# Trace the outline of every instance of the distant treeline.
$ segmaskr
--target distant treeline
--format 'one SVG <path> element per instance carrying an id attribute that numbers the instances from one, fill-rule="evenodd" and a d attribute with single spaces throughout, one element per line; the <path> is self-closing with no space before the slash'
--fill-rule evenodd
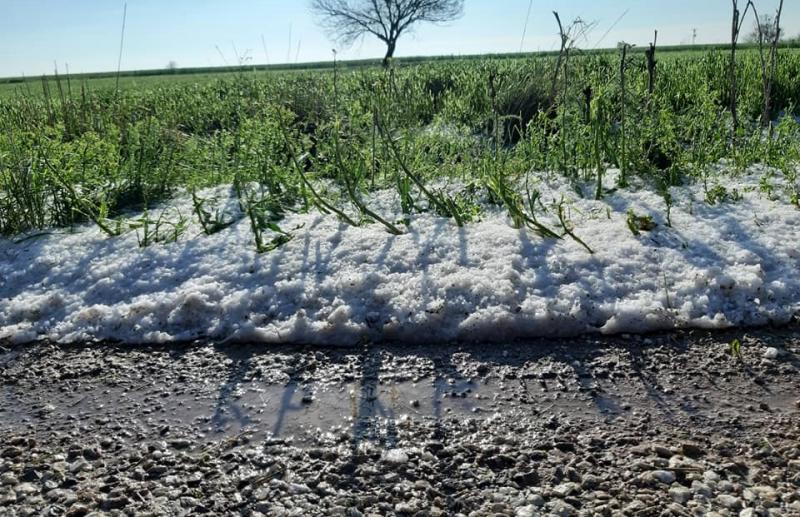
<path id="1" fill-rule="evenodd" d="M 172 68 L 136 70 L 119 72 L 120 77 L 136 77 L 205 74 L 262 71 L 274 71 L 331 69 L 334 65 L 332 60 L 315 62 L 245 65 L 237 66 Z M 399 58 L 397 61 L 404 64 L 481 59 L 516 59 L 528 57 L 558 56 L 558 51 L 542 51 L 530 53 L 499 53 L 463 55 L 416 56 Z M 659 47 L 659 52 L 678 52 L 724 50 L 730 49 L 730 44 L 705 44 L 701 45 L 676 45 Z M 336 65 L 346 68 L 359 68 L 381 66 L 382 58 L 340 61 Z M 93 79 L 112 78 L 117 76 L 117 72 L 97 72 L 94 73 L 69 74 L 70 79 Z M 0 78 L 0 84 L 24 83 L 40 76 L 18 77 Z M 780 48 L 800 48 L 800 38 L 780 43 Z M 580 50 L 584 54 L 601 54 L 617 51 L 614 49 L 605 49 Z M 757 49 L 757 44 L 739 44 L 738 49 Z M 629 52 L 645 52 L 646 46 L 632 48 Z"/>

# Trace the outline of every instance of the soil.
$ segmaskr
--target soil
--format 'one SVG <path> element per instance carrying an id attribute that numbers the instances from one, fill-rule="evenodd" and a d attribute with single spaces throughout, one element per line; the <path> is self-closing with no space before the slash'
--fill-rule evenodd
<path id="1" fill-rule="evenodd" d="M 378 515 L 771 515 L 800 516 L 800 327 L 531 341 L 498 346 L 361 346 L 353 348 L 275 347 L 194 343 L 155 347 L 136 347 L 99 343 L 71 346 L 48 343 L 0 347 L 0 515 Z M 740 357 L 731 348 L 735 339 L 741 343 Z"/>

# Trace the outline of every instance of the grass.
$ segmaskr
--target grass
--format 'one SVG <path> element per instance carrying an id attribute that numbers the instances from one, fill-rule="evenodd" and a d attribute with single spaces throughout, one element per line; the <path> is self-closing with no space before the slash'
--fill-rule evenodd
<path id="1" fill-rule="evenodd" d="M 657 81 L 650 93 L 644 55 L 633 48 L 621 67 L 621 56 L 610 51 L 572 54 L 568 71 L 555 77 L 557 96 L 550 95 L 556 57 L 549 55 L 407 61 L 386 71 L 365 61 L 331 69 L 320 64 L 311 70 L 254 69 L 151 75 L 126 74 L 117 93 L 113 77 L 48 78 L 0 84 L 0 234 L 9 235 L 92 222 L 110 237 L 135 230 L 143 247 L 178 239 L 192 216 L 207 234 L 222 232 L 242 216 L 249 220 L 256 250 L 266 253 L 290 241 L 297 229 L 280 226 L 285 213 L 315 209 L 352 226 L 378 224 L 391 234 L 402 234 L 409 219 L 391 222 L 369 207 L 371 191 L 395 188 L 406 215 L 428 210 L 464 226 L 480 217 L 482 196 L 505 208 L 512 222 L 547 238 L 570 238 L 592 252 L 572 227 L 565 201 L 543 204 L 535 185 L 546 177 L 561 177 L 583 195 L 582 185 L 591 184 L 591 197 L 603 199 L 606 170 L 623 169 L 618 188 L 628 188 L 632 178 L 662 195 L 669 225 L 670 187 L 683 181 L 704 182 L 709 204 L 736 201 L 738 194 L 721 184 L 708 185 L 708 171 L 724 159 L 734 172 L 759 162 L 781 173 L 789 196 L 798 199 L 797 166 L 800 161 L 800 127 L 792 116 L 765 128 L 758 123 L 763 102 L 757 53 L 745 51 L 738 57 L 740 132 L 731 146 L 726 52 L 714 48 L 701 50 L 674 49 L 659 55 Z M 773 119 L 800 106 L 800 51 L 781 50 L 774 90 Z M 239 214 L 226 213 L 196 194 L 201 188 L 230 183 L 239 200 Z M 181 192 L 193 194 L 192 214 L 152 213 L 146 209 Z M 630 232 L 649 231 L 652 219 L 629 213 Z M 126 220 L 129 210 L 145 211 L 138 220 Z M 765 183 L 772 198 L 785 194 Z"/>
<path id="2" fill-rule="evenodd" d="M 228 67 L 199 67 L 193 68 L 136 70 L 120 72 L 120 90 L 148 89 L 179 84 L 204 84 L 211 80 L 230 78 L 246 73 L 265 79 L 277 73 L 297 72 L 304 73 L 315 71 L 322 72 L 331 71 L 334 65 L 332 61 L 291 64 L 227 66 Z M 556 55 L 554 51 L 526 54 L 513 53 L 505 54 L 492 54 L 457 56 L 424 56 L 402 58 L 402 64 L 411 66 L 434 63 L 466 63 L 489 60 L 498 61 L 542 58 Z M 12 77 L 0 78 L 0 98 L 24 94 L 41 94 L 40 76 Z M 659 59 L 698 56 L 710 51 L 723 51 L 729 47 L 723 44 L 687 45 L 667 46 L 659 48 Z M 116 75 L 113 71 L 95 73 L 73 74 L 67 77 L 76 85 L 84 85 L 91 90 L 109 90 L 115 87 Z M 376 69 L 381 67 L 381 59 L 366 59 L 340 62 L 336 65 L 347 70 Z M 800 52 L 800 42 L 787 43 L 782 50 L 783 54 Z M 614 50 L 598 49 L 583 52 L 592 55 L 602 55 L 613 54 Z M 745 53 L 754 52 L 753 45 L 740 45 L 740 51 Z M 633 47 L 632 52 L 637 53 L 644 52 L 645 48 Z"/>

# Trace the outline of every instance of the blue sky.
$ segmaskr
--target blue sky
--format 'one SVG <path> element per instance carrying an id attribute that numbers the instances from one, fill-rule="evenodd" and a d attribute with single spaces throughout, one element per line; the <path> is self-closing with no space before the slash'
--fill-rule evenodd
<path id="1" fill-rule="evenodd" d="M 239 62 L 272 63 L 329 60 L 334 46 L 315 24 L 306 0 L 129 0 L 122 68 L 127 70 L 163 68 L 172 60 L 180 66 L 220 66 Z M 0 0 L 0 77 L 52 73 L 56 62 L 60 72 L 88 72 L 116 70 L 124 0 Z M 556 29 L 551 11 L 558 10 L 565 21 L 580 17 L 597 25 L 581 47 L 611 46 L 622 40 L 645 46 L 652 38 L 653 29 L 658 29 L 660 44 L 691 43 L 693 29 L 697 28 L 697 43 L 720 42 L 730 38 L 730 0 L 535 0 L 524 46 L 525 50 L 550 50 L 557 45 Z M 406 35 L 399 43 L 398 56 L 519 51 L 529 0 L 466 0 L 464 17 L 445 26 L 420 26 L 414 33 Z M 343 59 L 382 57 L 382 43 L 368 37 L 339 52 Z M 800 33 L 800 1 L 788 0 L 784 9 L 784 26 L 791 37 Z M 778 0 L 757 0 L 758 8 L 764 12 L 774 11 Z M 626 15 L 606 37 L 598 41 L 625 11 Z"/>

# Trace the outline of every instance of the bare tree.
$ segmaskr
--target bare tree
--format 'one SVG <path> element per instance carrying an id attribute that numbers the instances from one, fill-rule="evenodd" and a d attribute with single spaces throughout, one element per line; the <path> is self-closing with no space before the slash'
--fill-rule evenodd
<path id="1" fill-rule="evenodd" d="M 778 46 L 780 42 L 783 31 L 780 25 L 784 0 L 780 0 L 775 16 L 767 15 L 760 16 L 753 5 L 753 9 L 755 18 L 754 31 L 760 59 L 763 91 L 763 105 L 761 122 L 764 127 L 769 126 L 771 117 L 773 83 L 776 74 Z"/>
<path id="2" fill-rule="evenodd" d="M 736 135 L 739 124 L 737 106 L 738 98 L 736 64 L 736 56 L 738 43 L 745 17 L 750 9 L 756 8 L 752 0 L 747 1 L 744 13 L 739 8 L 739 0 L 732 0 L 732 6 L 731 45 L 731 51 L 729 64 L 730 102 L 730 108 L 732 119 L 732 125 L 731 140 L 732 146 L 736 146 Z"/>
<path id="3" fill-rule="evenodd" d="M 398 38 L 418 22 L 442 23 L 456 19 L 462 15 L 464 0 L 311 0 L 311 8 L 318 17 L 321 25 L 340 43 L 349 45 L 364 35 L 371 34 L 385 43 L 387 50 L 384 60 L 384 66 L 388 65 L 395 52 Z"/>
<path id="4" fill-rule="evenodd" d="M 779 25 L 779 18 L 765 13 L 760 19 L 754 21 L 752 32 L 747 37 L 747 42 L 765 45 L 771 44 L 774 40 L 780 42 L 784 35 L 784 31 Z M 782 5 L 778 10 L 782 10 Z"/>

